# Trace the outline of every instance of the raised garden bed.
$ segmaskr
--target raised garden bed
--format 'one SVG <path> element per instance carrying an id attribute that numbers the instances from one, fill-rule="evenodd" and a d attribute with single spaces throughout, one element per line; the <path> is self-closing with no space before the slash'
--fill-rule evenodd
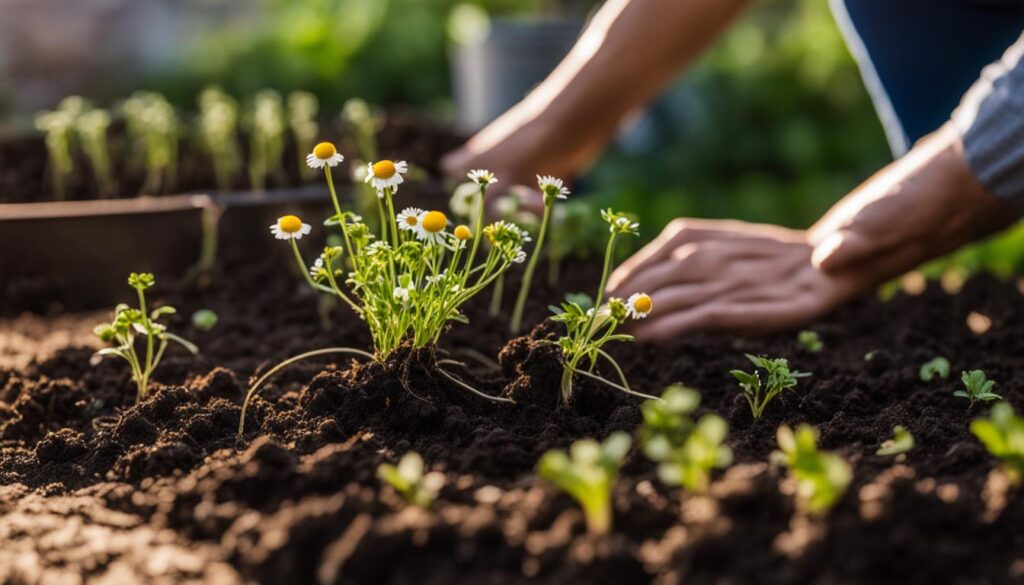
<path id="1" fill-rule="evenodd" d="M 8 365 L 37 354 L 29 366 L 0 369 L 0 583 L 32 583 L 84 577 L 106 582 L 343 583 L 685 582 L 690 583 L 1006 583 L 1024 580 L 1024 500 L 985 487 L 995 463 L 967 428 L 989 408 L 953 397 L 954 380 L 926 383 L 917 377 L 920 365 L 938 355 L 948 356 L 955 370 L 983 368 L 1009 403 L 1024 404 L 1024 296 L 1012 285 L 976 279 L 953 297 L 932 286 L 920 297 L 899 296 L 888 303 L 863 298 L 814 325 L 826 345 L 821 354 L 806 353 L 791 331 L 757 339 L 693 334 L 667 347 L 619 346 L 614 352 L 640 390 L 655 392 L 680 380 L 703 392 L 702 409 L 726 417 L 737 464 L 716 478 L 708 497 L 683 497 L 657 480 L 654 465 L 633 449 L 615 490 L 615 529 L 607 538 L 588 537 L 576 504 L 534 474 L 537 460 L 546 449 L 620 430 L 633 432 L 641 422 L 636 399 L 582 380 L 570 407 L 557 406 L 560 367 L 552 348 L 534 343 L 557 330 L 549 324 L 508 343 L 504 321 L 486 314 L 486 299 L 468 308 L 471 325 L 456 325 L 441 344 L 456 357 L 468 348 L 500 359 L 500 370 L 474 362 L 459 373 L 485 391 L 515 398 L 516 405 L 493 404 L 465 394 L 402 351 L 384 366 L 346 359 L 305 362 L 279 374 L 255 400 L 242 441 L 235 440 L 241 400 L 250 377 L 289 355 L 331 345 L 368 346 L 365 326 L 344 310 L 334 313 L 326 327 L 301 280 L 278 260 L 255 261 L 229 248 L 211 282 L 159 285 L 151 298 L 179 307 L 175 329 L 203 348 L 198 358 L 172 352 L 157 371 L 158 391 L 138 406 L 123 363 L 88 364 L 93 349 L 59 339 L 84 340 L 98 316 L 69 314 L 32 323 L 34 343 L 6 348 Z M 810 523 L 795 516 L 791 497 L 779 491 L 783 473 L 765 464 L 780 423 L 817 425 L 823 447 L 844 456 L 854 468 L 853 484 L 828 517 Z M 728 370 L 747 367 L 744 352 L 786 357 L 813 376 L 772 403 L 756 423 Z M 432 512 L 408 507 L 375 477 L 376 466 L 413 449 L 448 479 Z M 526 314 L 535 325 L 564 290 L 592 289 L 596 268 L 578 263 L 570 268 L 557 292 L 539 285 Z M 874 454 L 898 423 L 913 432 L 918 445 L 901 460 Z M 186 317 L 201 307 L 218 311 L 221 322 L 209 333 L 191 328 Z M 964 324 L 972 311 L 991 318 L 991 329 L 978 336 Z M 12 336 L 19 322 L 4 322 L 0 339 Z M 425 402 L 404 391 L 398 376 L 407 379 Z"/>

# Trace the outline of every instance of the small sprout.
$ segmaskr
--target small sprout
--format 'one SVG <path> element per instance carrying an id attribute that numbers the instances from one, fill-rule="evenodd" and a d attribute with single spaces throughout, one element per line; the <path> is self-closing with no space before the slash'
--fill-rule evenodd
<path id="1" fill-rule="evenodd" d="M 911 433 L 903 426 L 898 425 L 893 428 L 893 437 L 883 442 L 881 446 L 876 452 L 877 455 L 884 456 L 889 456 L 896 455 L 908 452 L 915 446 L 915 440 Z"/>
<path id="2" fill-rule="evenodd" d="M 1024 477 L 1024 419 L 1016 416 L 1011 405 L 1005 402 L 1001 402 L 993 406 L 988 419 L 982 418 L 973 420 L 970 427 L 972 432 L 985 446 L 991 455 L 1001 461 L 1004 470 L 1013 485 L 1020 485 Z"/>
<path id="3" fill-rule="evenodd" d="M 783 358 L 771 359 L 746 354 L 747 358 L 758 368 L 764 369 L 767 373 L 767 380 L 763 387 L 758 369 L 750 374 L 741 370 L 734 370 L 730 372 L 739 382 L 745 397 L 750 405 L 754 419 L 760 418 L 769 402 L 782 392 L 795 387 L 800 379 L 812 374 L 795 371 L 791 371 L 788 360 Z"/>
<path id="4" fill-rule="evenodd" d="M 526 268 L 511 318 L 510 323 L 510 331 L 514 335 L 519 333 L 522 325 L 523 313 L 530 290 L 534 273 L 539 262 L 551 220 L 552 210 L 557 201 L 566 199 L 570 192 L 564 185 L 562 180 L 551 176 L 537 176 L 538 187 L 542 194 L 544 202 L 544 209 L 536 244 Z"/>
<path id="5" fill-rule="evenodd" d="M 200 309 L 193 313 L 191 320 L 194 327 L 204 331 L 208 331 L 215 327 L 219 319 L 217 313 L 209 309 Z"/>
<path id="6" fill-rule="evenodd" d="M 410 451 L 403 456 L 397 466 L 385 463 L 378 466 L 377 471 L 378 478 L 392 487 L 411 505 L 425 509 L 430 508 L 445 483 L 445 478 L 443 473 L 435 471 L 424 474 L 424 462 L 421 456 L 415 451 Z"/>
<path id="7" fill-rule="evenodd" d="M 799 505 L 812 515 L 823 514 L 833 507 L 844 494 L 852 478 L 852 474 L 849 464 L 840 457 L 831 453 L 819 451 L 817 446 L 818 432 L 814 427 L 805 424 L 797 427 L 795 432 L 787 425 L 782 425 L 777 431 L 777 439 L 780 450 L 772 453 L 772 461 L 788 468 L 792 479 L 797 483 L 796 495 Z"/>
<path id="8" fill-rule="evenodd" d="M 724 419 L 714 414 L 706 414 L 695 424 L 690 416 L 699 404 L 700 394 L 695 390 L 679 385 L 672 385 L 664 391 L 660 400 L 647 400 L 641 406 L 644 423 L 640 430 L 640 439 L 643 451 L 648 458 L 659 463 L 658 474 L 661 480 L 668 485 L 681 486 L 688 491 L 700 493 L 707 491 L 712 470 L 726 467 L 732 463 L 733 453 L 724 443 L 729 428 Z"/>
<path id="9" fill-rule="evenodd" d="M 627 300 L 611 297 L 605 304 L 603 296 L 611 269 L 617 238 L 622 235 L 637 235 L 639 226 L 625 215 L 608 209 L 601 212 L 603 218 L 608 225 L 610 234 L 605 251 L 603 270 L 595 301 L 587 308 L 568 298 L 561 306 L 552 309 L 554 313 L 553 321 L 564 323 L 567 333 L 557 341 L 562 351 L 564 367 L 560 386 L 562 402 L 568 403 L 572 396 L 574 376 L 580 375 L 597 381 L 627 393 L 649 399 L 655 397 L 632 391 L 621 367 L 602 347 L 610 341 L 633 341 L 632 336 L 616 332 L 617 328 L 629 319 L 642 319 L 648 316 L 653 309 L 651 296 L 641 292 L 634 293 Z M 617 373 L 620 383 L 615 383 L 593 373 L 599 358 L 604 358 Z M 562 194 L 561 189 L 552 188 L 548 199 L 555 200 Z"/>
<path id="10" fill-rule="evenodd" d="M 154 92 L 137 92 L 124 102 L 122 109 L 127 125 L 128 132 L 134 142 L 135 146 L 141 153 L 146 171 L 146 178 L 141 190 L 141 194 L 155 194 L 173 189 L 176 179 L 180 124 L 175 110 L 162 94 Z"/>
<path id="11" fill-rule="evenodd" d="M 1001 396 L 992 392 L 995 382 L 987 379 L 983 371 L 979 370 L 973 370 L 969 372 L 962 372 L 961 377 L 965 390 L 958 390 L 954 392 L 954 396 L 970 399 L 969 405 L 973 405 L 978 400 L 986 402 L 1001 399 Z"/>
<path id="12" fill-rule="evenodd" d="M 85 100 L 77 96 L 64 98 L 55 111 L 41 112 L 35 116 L 35 127 L 44 133 L 48 156 L 47 172 L 50 178 L 52 190 L 56 199 L 62 200 L 67 197 L 68 184 L 74 170 L 74 161 L 73 146 L 77 120 L 86 107 Z"/>
<path id="13" fill-rule="evenodd" d="M 173 307 L 163 306 L 148 313 L 144 291 L 156 284 L 153 275 L 148 273 L 132 273 L 128 279 L 129 286 L 136 290 L 140 308 L 134 309 L 124 304 L 118 305 L 115 310 L 115 317 L 111 323 L 98 325 L 94 331 L 101 341 L 113 345 L 97 352 L 93 357 L 94 363 L 109 355 L 117 356 L 128 362 L 137 388 L 137 402 L 143 400 L 148 392 L 149 381 L 153 372 L 160 362 L 170 342 L 175 342 L 194 354 L 198 352 L 198 348 L 190 342 L 168 331 L 166 326 L 157 322 L 161 316 L 177 312 Z M 135 347 L 135 342 L 138 335 L 145 336 L 145 352 L 140 356 Z"/>
<path id="14" fill-rule="evenodd" d="M 872 350 L 865 353 L 863 357 L 864 361 L 869 362 L 873 360 L 876 356 L 878 354 L 878 350 Z"/>
<path id="15" fill-rule="evenodd" d="M 198 131 L 204 147 L 210 155 L 213 165 L 215 180 L 220 191 L 227 191 L 231 189 L 242 166 L 241 151 L 237 136 L 239 114 L 237 101 L 215 86 L 204 90 L 199 97 Z"/>
<path id="16" fill-rule="evenodd" d="M 823 350 L 824 344 L 821 340 L 819 335 L 817 332 L 810 330 L 804 330 L 799 332 L 798 337 L 798 341 L 805 351 L 812 353 L 817 353 Z"/>
<path id="17" fill-rule="evenodd" d="M 939 356 L 927 362 L 921 366 L 919 373 L 920 379 L 925 382 L 930 382 L 937 376 L 943 379 L 947 379 L 950 372 L 950 363 L 946 358 Z"/>
<path id="18" fill-rule="evenodd" d="M 628 434 L 617 431 L 600 443 L 592 439 L 582 439 L 572 444 L 568 454 L 561 450 L 551 450 L 543 455 L 538 465 L 538 474 L 567 493 L 577 501 L 583 510 L 589 532 L 596 535 L 605 535 L 611 530 L 613 517 L 611 496 L 620 466 L 631 446 L 632 441 Z"/>

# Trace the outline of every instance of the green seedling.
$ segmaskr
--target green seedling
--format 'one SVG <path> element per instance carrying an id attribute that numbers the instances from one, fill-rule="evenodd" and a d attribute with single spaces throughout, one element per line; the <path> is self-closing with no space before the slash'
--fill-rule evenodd
<path id="1" fill-rule="evenodd" d="M 893 428 L 893 437 L 885 441 L 876 452 L 877 455 L 884 456 L 891 456 L 906 453 L 913 449 L 915 442 L 914 438 L 910 432 L 903 426 L 898 425 Z"/>
<path id="2" fill-rule="evenodd" d="M 798 341 L 805 351 L 812 353 L 818 353 L 824 349 L 824 343 L 822 342 L 818 333 L 811 330 L 803 330 L 798 333 Z"/>
<path id="3" fill-rule="evenodd" d="M 649 400 L 640 405 L 644 423 L 639 432 L 642 449 L 646 456 L 659 464 L 658 471 L 659 478 L 668 485 L 681 486 L 687 491 L 702 493 L 708 490 L 712 470 L 724 468 L 732 463 L 733 454 L 730 448 L 723 444 L 728 432 L 728 426 L 724 419 L 714 414 L 706 414 L 695 423 L 690 417 L 700 403 L 700 394 L 695 390 L 675 384 L 664 391 L 660 400 Z"/>
<path id="4" fill-rule="evenodd" d="M 214 328 L 219 320 L 217 313 L 209 309 L 200 309 L 193 313 L 191 320 L 194 327 L 204 331 L 208 331 Z"/>
<path id="5" fill-rule="evenodd" d="M 627 319 L 642 319 L 648 316 L 654 307 L 651 297 L 644 293 L 635 293 L 625 300 L 613 297 L 604 302 L 604 293 L 612 265 L 617 237 L 625 235 L 637 235 L 639 226 L 625 215 L 608 210 L 602 211 L 602 216 L 609 226 L 610 235 L 606 248 L 602 276 L 593 306 L 588 309 L 571 300 L 564 301 L 560 307 L 552 309 L 555 314 L 551 320 L 565 324 L 566 334 L 557 341 L 561 350 L 564 368 L 560 386 L 562 402 L 568 403 L 572 396 L 575 375 L 580 375 L 600 382 L 624 392 L 646 398 L 655 398 L 632 390 L 621 367 L 602 347 L 610 341 L 634 341 L 632 336 L 615 332 Z M 620 383 L 615 383 L 594 373 L 600 357 L 611 365 L 619 377 Z"/>
<path id="6" fill-rule="evenodd" d="M 1001 399 L 1001 396 L 992 392 L 995 382 L 987 379 L 983 371 L 979 370 L 968 371 L 962 372 L 961 379 L 965 389 L 955 391 L 954 396 L 969 399 L 969 405 L 973 405 L 977 401 L 981 401 L 986 402 Z"/>
<path id="7" fill-rule="evenodd" d="M 272 176 L 279 182 L 284 182 L 284 173 L 281 165 L 284 150 L 285 120 L 283 101 L 279 93 L 273 90 L 262 90 L 254 96 L 249 122 L 250 142 L 249 175 L 251 185 L 255 191 L 263 191 L 267 184 L 268 177 Z"/>
<path id="8" fill-rule="evenodd" d="M 796 494 L 798 505 L 812 515 L 820 515 L 826 513 L 841 499 L 852 479 L 852 473 L 849 464 L 840 457 L 831 453 L 819 451 L 817 445 L 818 431 L 810 425 L 799 425 L 795 432 L 787 425 L 783 425 L 778 429 L 777 438 L 779 449 L 771 455 L 773 463 L 788 467 L 791 478 L 796 482 L 797 488 Z"/>
<path id="9" fill-rule="evenodd" d="M 153 92 L 137 92 L 124 102 L 122 109 L 127 125 L 128 133 L 132 138 L 135 147 L 141 154 L 145 171 L 145 181 L 141 189 L 141 194 L 157 194 L 172 190 L 176 182 L 178 153 L 180 134 L 180 124 L 174 109 L 163 95 Z"/>
<path id="10" fill-rule="evenodd" d="M 351 132 L 356 144 L 357 154 L 351 165 L 353 182 L 357 185 L 355 192 L 355 205 L 357 212 L 371 222 L 377 213 L 379 200 L 375 189 L 365 182 L 369 163 L 379 159 L 379 148 L 377 136 L 384 126 L 385 120 L 383 113 L 360 98 L 352 98 L 344 104 L 341 114 L 342 121 Z M 478 185 L 471 183 L 474 193 L 479 189 Z M 382 226 L 375 226 L 371 224 L 372 229 L 380 230 Z M 475 213 L 468 217 L 475 218 Z"/>
<path id="11" fill-rule="evenodd" d="M 382 464 L 377 468 L 377 475 L 379 479 L 392 487 L 411 505 L 425 509 L 430 508 L 445 483 L 445 478 L 443 473 L 437 471 L 424 473 L 425 465 L 421 456 L 414 451 L 410 451 L 401 458 L 398 465 Z"/>
<path id="12" fill-rule="evenodd" d="M 1016 416 L 1011 405 L 1005 402 L 994 405 L 988 419 L 983 418 L 975 419 L 971 424 L 971 431 L 985 446 L 991 455 L 1000 461 L 1007 476 L 1014 485 L 1020 485 L 1024 476 L 1024 419 Z"/>
<path id="13" fill-rule="evenodd" d="M 197 121 L 199 135 L 203 145 L 211 159 L 218 190 L 227 191 L 232 188 L 242 167 L 241 150 L 238 141 L 239 108 L 236 100 L 215 86 L 204 90 L 199 97 L 199 113 Z"/>
<path id="14" fill-rule="evenodd" d="M 557 201 L 566 199 L 570 191 L 565 187 L 562 180 L 551 176 L 537 176 L 538 187 L 543 195 L 544 203 L 544 210 L 536 243 L 525 271 L 519 292 L 510 321 L 510 332 L 514 335 L 518 334 L 522 326 L 523 313 L 530 290 L 534 273 L 540 259 L 550 223 L 553 207 Z"/>
<path id="15" fill-rule="evenodd" d="M 950 372 L 950 362 L 945 358 L 940 356 L 933 359 L 922 365 L 919 371 L 919 376 L 922 381 L 929 382 L 938 377 L 942 379 L 947 379 Z"/>
<path id="16" fill-rule="evenodd" d="M 128 279 L 128 285 L 136 291 L 139 303 L 139 309 L 132 308 L 125 304 L 116 306 L 114 320 L 109 324 L 98 325 L 94 330 L 101 341 L 113 345 L 97 352 L 93 357 L 95 363 L 107 356 L 117 356 L 128 362 L 137 388 L 137 402 L 142 401 L 147 395 L 150 380 L 153 372 L 159 364 L 170 342 L 177 343 L 193 354 L 198 353 L 198 348 L 190 342 L 168 331 L 166 326 L 158 322 L 161 317 L 176 312 L 173 307 L 164 306 L 148 312 L 144 291 L 156 284 L 153 275 L 148 273 L 132 273 Z M 136 339 L 143 343 L 144 349 L 141 355 L 136 348 Z"/>
<path id="17" fill-rule="evenodd" d="M 767 374 L 766 382 L 762 384 L 760 374 L 757 369 L 752 373 L 748 373 L 741 370 L 734 370 L 730 372 L 738 381 L 749 404 L 754 418 L 760 418 L 769 402 L 784 391 L 794 388 L 797 384 L 799 379 L 812 375 L 797 371 L 791 371 L 788 360 L 782 358 L 772 359 L 745 354 L 747 358 L 758 368 L 765 370 Z"/>
<path id="18" fill-rule="evenodd" d="M 592 205 L 584 200 L 576 199 L 565 204 L 556 206 L 552 212 L 552 221 L 550 243 L 548 247 L 548 266 L 547 281 L 550 286 L 556 286 L 559 282 L 562 263 L 571 255 L 584 259 L 600 253 L 603 237 L 602 222 L 594 220 L 598 217 Z"/>
<path id="19" fill-rule="evenodd" d="M 572 444 L 568 454 L 561 450 L 551 450 L 543 455 L 538 465 L 538 474 L 552 483 L 575 499 L 582 508 L 589 532 L 595 535 L 603 535 L 609 533 L 612 527 L 613 516 L 611 494 L 621 465 L 631 446 L 632 441 L 628 434 L 617 431 L 600 443 L 592 439 L 582 439 Z"/>
<path id="20" fill-rule="evenodd" d="M 300 173 L 306 178 L 316 177 L 316 172 L 305 163 L 305 155 L 313 150 L 319 130 L 317 119 L 319 108 L 319 101 L 314 94 L 303 91 L 295 91 L 288 95 L 287 106 L 288 123 L 297 149 Z"/>
<path id="21" fill-rule="evenodd" d="M 99 109 L 92 109 L 81 114 L 76 120 L 75 128 L 84 153 L 89 161 L 101 195 L 105 197 L 113 196 L 115 192 L 115 183 L 113 177 L 112 167 L 107 138 L 107 132 L 111 122 L 111 116 L 107 110 Z"/>

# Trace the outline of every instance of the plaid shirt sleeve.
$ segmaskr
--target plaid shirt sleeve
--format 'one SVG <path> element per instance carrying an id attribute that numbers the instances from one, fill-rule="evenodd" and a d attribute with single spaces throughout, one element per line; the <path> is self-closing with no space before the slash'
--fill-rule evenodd
<path id="1" fill-rule="evenodd" d="M 968 164 L 979 180 L 991 194 L 1009 201 L 1024 212 L 1024 33 L 999 60 L 984 68 L 980 77 L 969 90 L 951 118 L 962 138 Z"/>

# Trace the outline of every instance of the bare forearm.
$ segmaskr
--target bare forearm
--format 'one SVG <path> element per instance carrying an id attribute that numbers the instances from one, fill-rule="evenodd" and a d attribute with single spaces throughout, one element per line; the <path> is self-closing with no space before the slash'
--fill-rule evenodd
<path id="1" fill-rule="evenodd" d="M 631 110 L 648 101 L 687 64 L 702 52 L 750 0 L 609 0 L 570 53 L 549 77 L 521 102 L 471 139 L 466 148 L 447 159 L 445 165 L 449 172 L 456 173 L 472 166 L 485 166 L 503 171 L 511 182 L 526 180 L 535 172 L 566 176 L 578 172 L 614 133 L 623 117 Z"/>

